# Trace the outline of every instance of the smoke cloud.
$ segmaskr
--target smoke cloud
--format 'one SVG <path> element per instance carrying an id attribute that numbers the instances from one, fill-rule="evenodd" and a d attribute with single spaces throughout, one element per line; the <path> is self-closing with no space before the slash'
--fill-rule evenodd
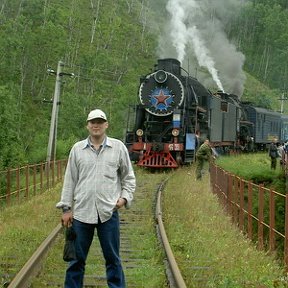
<path id="1" fill-rule="evenodd" d="M 217 89 L 238 95 L 240 98 L 243 93 L 244 85 L 246 77 L 242 69 L 245 59 L 245 57 L 228 38 L 223 27 L 229 27 L 229 22 L 240 10 L 245 1 L 243 0 L 166 0 L 159 1 L 152 0 L 151 4 L 155 10 L 159 9 L 159 13 L 164 21 L 161 26 L 158 18 L 157 18 L 159 30 L 159 43 L 157 53 L 159 58 L 176 58 L 181 62 L 182 66 L 188 70 L 192 76 L 196 76 L 206 87 L 217 87 Z M 158 2 L 157 6 L 153 2 Z"/>

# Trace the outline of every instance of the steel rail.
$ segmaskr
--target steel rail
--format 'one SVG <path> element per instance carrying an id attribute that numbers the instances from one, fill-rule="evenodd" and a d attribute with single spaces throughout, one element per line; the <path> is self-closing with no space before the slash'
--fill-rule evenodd
<path id="1" fill-rule="evenodd" d="M 62 228 L 61 224 L 58 224 L 50 234 L 42 243 L 18 273 L 9 284 L 8 288 L 24 288 L 29 287 L 29 282 L 31 279 L 37 272 L 40 268 L 40 264 L 43 259 L 44 255 L 45 255 L 52 244 L 55 240 L 58 234 L 61 232 Z"/>
<path id="2" fill-rule="evenodd" d="M 162 182 L 159 187 L 157 192 L 156 215 L 156 219 L 160 236 L 162 241 L 167 258 L 171 272 L 175 282 L 174 284 L 175 284 L 177 288 L 185 288 L 187 287 L 184 281 L 181 273 L 179 269 L 168 240 L 162 219 L 161 200 L 162 189 L 163 189 L 165 183 L 163 182 Z"/>

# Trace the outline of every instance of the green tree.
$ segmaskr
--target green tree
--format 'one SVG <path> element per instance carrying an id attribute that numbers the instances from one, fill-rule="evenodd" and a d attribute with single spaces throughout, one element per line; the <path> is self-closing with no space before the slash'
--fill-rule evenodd
<path id="1" fill-rule="evenodd" d="M 145 1 L 128 1 L 98 0 L 86 1 L 28 0 L 24 1 L 12 0 L 3 2 L 0 12 L 0 85 L 5 85 L 6 92 L 13 100 L 14 118 L 17 125 L 10 134 L 20 143 L 17 149 L 22 152 L 20 158 L 14 153 L 10 157 L 9 163 L 18 164 L 26 162 L 44 161 L 47 150 L 52 105 L 42 102 L 44 98 L 50 100 L 54 97 L 55 76 L 46 74 L 47 68 L 56 69 L 57 62 L 61 60 L 65 63 L 63 71 L 76 74 L 74 80 L 64 75 L 62 79 L 57 136 L 58 140 L 57 150 L 60 158 L 69 150 L 68 147 L 73 140 L 86 137 L 86 116 L 89 110 L 98 107 L 106 111 L 110 119 L 111 135 L 119 138 L 123 136 L 123 123 L 126 119 L 126 110 L 129 103 L 137 100 L 137 88 L 139 81 L 139 75 L 154 63 L 154 53 L 155 41 L 148 31 L 146 22 L 143 21 L 146 11 L 144 7 Z M 7 159 L 3 155 L 2 166 L 8 165 Z M 1 103 L 6 101 L 3 92 L 0 96 Z M 8 128 L 11 119 L 7 116 L 5 120 Z M 0 127 L 1 134 L 8 132 Z"/>
<path id="2" fill-rule="evenodd" d="M 14 97 L 13 92 L 15 92 L 15 87 L 6 85 L 8 86 L 0 86 L 0 125 L 1 129 L 0 146 L 0 169 L 11 166 L 24 161 L 24 150 L 20 139 L 17 132 L 19 124 L 18 119 L 18 114 L 17 103 Z"/>

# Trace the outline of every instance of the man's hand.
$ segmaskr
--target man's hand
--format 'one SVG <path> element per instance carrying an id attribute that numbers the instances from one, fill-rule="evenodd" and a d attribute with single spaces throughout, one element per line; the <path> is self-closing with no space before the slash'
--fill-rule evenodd
<path id="1" fill-rule="evenodd" d="M 119 198 L 116 204 L 116 208 L 119 209 L 124 206 L 127 202 L 128 201 L 124 198 Z"/>
<path id="2" fill-rule="evenodd" d="M 66 227 L 70 227 L 72 224 L 73 220 L 73 216 L 72 211 L 68 211 L 62 214 L 62 216 L 61 221 L 63 226 Z"/>

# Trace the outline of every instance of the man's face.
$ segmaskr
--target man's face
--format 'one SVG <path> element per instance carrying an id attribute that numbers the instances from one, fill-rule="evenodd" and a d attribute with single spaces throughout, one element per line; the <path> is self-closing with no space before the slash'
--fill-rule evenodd
<path id="1" fill-rule="evenodd" d="M 98 118 L 94 119 L 93 119 L 89 121 L 88 121 L 87 125 L 87 129 L 88 129 L 90 135 L 94 137 L 100 137 L 104 135 L 108 126 L 108 122 L 102 119 Z"/>

